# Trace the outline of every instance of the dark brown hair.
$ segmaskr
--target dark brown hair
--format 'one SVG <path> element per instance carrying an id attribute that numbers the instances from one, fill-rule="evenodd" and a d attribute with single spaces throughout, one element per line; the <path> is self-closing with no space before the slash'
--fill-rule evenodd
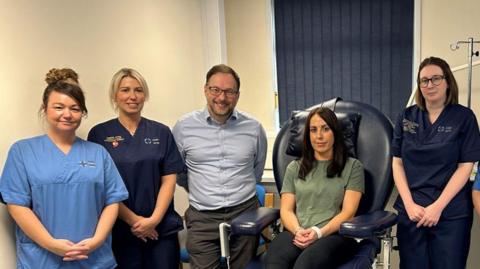
<path id="1" fill-rule="evenodd" d="M 459 95 L 457 82 L 450 68 L 450 67 L 446 61 L 440 58 L 432 56 L 423 60 L 420 65 L 418 70 L 417 77 L 417 86 L 415 96 L 415 101 L 418 107 L 425 111 L 426 107 L 425 100 L 421 92 L 420 87 L 420 73 L 424 67 L 431 65 L 439 66 L 442 69 L 443 75 L 448 85 L 446 93 L 447 96 L 445 101 L 445 105 L 452 104 L 458 104 L 458 95 Z"/>
<path id="2" fill-rule="evenodd" d="M 228 66 L 223 64 L 219 64 L 214 66 L 208 71 L 206 76 L 206 80 L 205 84 L 207 85 L 210 78 L 214 75 L 218 73 L 220 73 L 231 74 L 233 77 L 236 83 L 236 90 L 240 90 L 240 80 L 238 75 L 234 69 Z"/>
<path id="3" fill-rule="evenodd" d="M 52 68 L 46 75 L 45 80 L 48 84 L 43 93 L 42 101 L 42 105 L 39 112 L 43 112 L 47 108 L 48 102 L 50 95 L 53 91 L 64 94 L 70 97 L 76 101 L 80 107 L 83 114 L 85 115 L 89 112 L 86 107 L 84 94 L 78 83 L 78 74 L 73 70 L 69 68 L 64 68 L 60 69 Z"/>
<path id="4" fill-rule="evenodd" d="M 308 116 L 305 124 L 303 144 L 303 153 L 300 162 L 300 167 L 298 177 L 304 181 L 306 177 L 316 165 L 316 160 L 314 156 L 314 150 L 310 140 L 310 126 L 311 118 L 315 115 L 317 115 L 323 119 L 330 128 L 334 134 L 333 157 L 327 168 L 327 177 L 331 178 L 336 175 L 340 176 L 345 166 L 348 157 L 347 154 L 341 127 L 334 112 L 327 108 L 321 107 L 312 110 Z"/>

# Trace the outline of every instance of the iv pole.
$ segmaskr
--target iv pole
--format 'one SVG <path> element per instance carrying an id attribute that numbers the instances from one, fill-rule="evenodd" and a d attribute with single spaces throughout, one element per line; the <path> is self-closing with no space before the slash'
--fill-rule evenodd
<path id="1" fill-rule="evenodd" d="M 459 44 L 463 44 L 467 43 L 468 45 L 468 75 L 467 94 L 468 92 L 467 99 L 467 104 L 470 109 L 471 105 L 471 94 L 472 74 L 472 66 L 473 56 L 479 56 L 479 51 L 474 51 L 474 43 L 480 43 L 480 41 L 474 41 L 474 39 L 470 37 L 469 39 L 468 37 L 468 41 L 458 41 L 450 45 L 450 50 L 454 51 L 460 48 Z"/>

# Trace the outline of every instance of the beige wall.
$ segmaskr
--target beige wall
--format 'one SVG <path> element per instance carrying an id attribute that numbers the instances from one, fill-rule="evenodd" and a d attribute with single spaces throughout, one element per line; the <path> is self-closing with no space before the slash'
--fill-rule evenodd
<path id="1" fill-rule="evenodd" d="M 271 43 L 272 37 L 270 30 L 271 24 L 270 0 L 225 0 L 225 13 L 227 34 L 228 62 L 239 69 L 243 81 L 248 85 L 249 89 L 255 89 L 255 97 L 252 92 L 248 94 L 249 98 L 245 98 L 246 93 L 242 95 L 240 104 L 245 110 L 265 113 L 260 119 L 266 128 L 273 131 L 274 118 L 270 116 L 273 106 L 271 95 L 274 87 Z M 449 44 L 459 40 L 465 40 L 470 36 L 480 41 L 480 14 L 476 8 L 478 0 L 461 0 L 453 2 L 449 0 L 414 0 L 421 9 L 419 15 L 419 39 L 418 60 L 433 55 L 443 58 L 449 62 L 452 68 L 467 63 L 467 46 L 463 45 L 458 51 L 451 51 Z M 472 243 L 469 261 L 467 268 L 477 268 L 480 263 L 480 257 L 475 254 L 480 252 L 480 244 L 475 240 L 480 234 L 479 220 L 475 220 L 472 232 Z M 480 66 L 476 66 L 473 71 L 472 108 L 480 120 Z M 460 89 L 460 100 L 462 104 L 466 104 L 466 70 L 455 73 Z M 391 268 L 398 268 L 398 255 L 395 251 Z M 480 43 L 474 47 L 480 51 Z M 478 56 L 474 60 L 480 60 Z"/>
<path id="2" fill-rule="evenodd" d="M 78 71 L 81 83 L 86 92 L 90 115 L 83 123 L 78 135 L 84 137 L 92 125 L 115 116 L 108 103 L 106 90 L 113 73 L 123 66 L 135 67 L 145 76 L 151 89 L 151 99 L 145 109 L 144 115 L 172 126 L 180 115 L 204 105 L 201 87 L 206 69 L 212 61 L 212 57 L 206 55 L 205 25 L 201 23 L 206 21 L 201 5 L 207 1 L 211 3 L 218 0 L 156 0 L 131 2 L 126 0 L 86 1 L 64 1 L 58 0 L 30 1 L 26 0 L 12 1 L 3 0 L 0 12 L 0 79 L 3 83 L 0 92 L 0 100 L 4 101 L 0 108 L 1 122 L 4 127 L 0 142 L 0 171 L 3 167 L 8 148 L 15 140 L 43 133 L 42 121 L 36 117 L 44 84 L 44 74 L 52 67 L 71 67 Z M 242 82 L 241 95 L 238 107 L 259 119 L 267 131 L 274 133 L 275 121 L 273 92 L 274 82 L 270 0 L 224 0 L 227 53 L 227 62 L 239 72 Z M 445 58 L 452 67 L 466 63 L 466 46 L 455 52 L 450 52 L 449 43 L 471 37 L 479 39 L 480 16 L 474 12 L 477 0 L 460 0 L 453 3 L 448 0 L 422 0 L 420 58 L 435 55 Z M 7 216 L 3 205 L 0 205 L 0 252 L 2 256 L 2 268 L 14 268 L 14 236 L 10 220 Z M 474 89 L 473 98 L 478 118 L 480 101 L 480 71 L 478 66 L 474 71 Z M 181 213 L 186 206 L 184 192 L 176 197 L 177 207 Z M 465 88 L 466 77 L 464 71 L 456 74 L 461 88 Z M 472 245 L 472 252 L 478 253 L 477 247 Z"/>
<path id="3" fill-rule="evenodd" d="M 225 0 L 225 19 L 226 31 L 228 64 L 237 69 L 241 78 L 241 96 L 238 104 L 238 108 L 253 115 L 260 121 L 267 132 L 268 144 L 267 161 L 265 167 L 264 178 L 264 182 L 273 181 L 272 166 L 271 158 L 274 140 L 278 126 L 276 126 L 276 117 L 274 93 L 274 71 L 273 54 L 271 0 Z"/>
<path id="4" fill-rule="evenodd" d="M 238 105 L 239 109 L 246 111 L 252 114 L 261 122 L 267 131 L 275 131 L 274 124 L 275 115 L 274 110 L 273 71 L 272 55 L 273 57 L 272 40 L 271 13 L 270 0 L 225 0 L 225 17 L 227 44 L 227 55 L 228 63 L 237 70 L 241 78 L 241 95 Z"/>
<path id="5" fill-rule="evenodd" d="M 0 16 L 0 80 L 2 84 L 0 91 L 0 100 L 4 101 L 0 109 L 1 121 L 3 128 L 0 135 L 0 170 L 2 169 L 9 146 L 19 139 L 43 133 L 42 121 L 37 117 L 42 92 L 46 85 L 43 79 L 47 71 L 53 67 L 72 67 L 79 73 L 81 84 L 86 92 L 89 115 L 84 121 L 78 132 L 79 136 L 85 137 L 90 127 L 99 122 L 111 118 L 114 114 L 108 103 L 107 88 L 112 75 L 120 68 L 126 66 L 138 69 L 146 78 L 151 90 L 151 99 L 146 105 L 145 116 L 165 123 L 171 127 L 179 116 L 193 109 L 203 106 L 202 86 L 205 70 L 202 44 L 201 2 L 194 0 L 172 0 L 130 1 L 123 0 L 89 1 L 68 1 L 56 0 L 34 1 L 25 0 L 11 1 L 1 1 Z M 14 234 L 4 206 L 0 204 L 0 251 L 2 259 L 2 268 L 14 268 Z"/>
<path id="6" fill-rule="evenodd" d="M 461 0 L 457 1 L 443 0 L 422 0 L 421 25 L 421 59 L 430 56 L 437 56 L 445 59 L 450 65 L 453 68 L 467 63 L 468 48 L 467 44 L 461 45 L 459 49 L 455 51 L 450 51 L 450 44 L 460 40 L 466 40 L 470 37 L 474 38 L 476 41 L 480 41 L 480 14 L 477 0 Z M 472 232 L 470 253 L 467 268 L 477 268 L 480 263 L 480 258 L 478 254 L 480 251 L 480 244 L 477 242 L 480 235 L 480 220 L 475 216 Z M 480 66 L 473 67 L 472 96 L 472 108 L 477 116 L 477 120 L 480 120 Z M 467 70 L 462 70 L 454 74 L 459 85 L 460 91 L 460 102 L 465 105 L 467 104 L 466 90 L 467 88 Z M 480 49 L 480 44 L 476 44 L 474 47 L 478 52 Z M 474 61 L 480 60 L 480 57 L 474 57 Z"/>
<path id="7" fill-rule="evenodd" d="M 421 3 L 422 7 L 421 18 L 421 59 L 425 58 L 429 56 L 437 56 L 445 59 L 450 65 L 453 68 L 467 63 L 468 48 L 467 44 L 461 45 L 459 49 L 455 51 L 450 50 L 450 44 L 462 40 L 466 40 L 470 37 L 474 38 L 476 41 L 480 41 L 480 13 L 477 0 L 461 0 L 453 2 L 449 0 L 423 0 Z M 480 66 L 473 67 L 472 94 L 472 108 L 476 113 L 478 119 L 480 119 Z M 467 88 L 467 69 L 454 73 L 460 88 L 460 102 L 465 105 L 467 104 L 466 90 Z M 474 47 L 478 52 L 480 49 L 480 44 L 476 44 Z M 473 61 L 479 61 L 480 57 L 474 57 Z"/>
<path id="8" fill-rule="evenodd" d="M 247 93 L 243 92 L 239 104 L 240 108 L 257 115 L 267 130 L 274 130 L 274 124 L 275 116 L 272 112 L 274 105 L 273 97 L 274 83 L 272 38 L 271 29 L 271 0 L 225 0 L 225 13 L 227 44 L 228 63 L 238 69 L 242 79 L 242 89 L 249 89 Z M 470 36 L 480 42 L 480 32 L 478 28 L 480 19 L 479 12 L 475 12 L 476 0 L 460 0 L 453 3 L 448 0 L 415 0 L 421 8 L 420 17 L 419 50 L 418 61 L 431 55 L 435 55 L 446 59 L 453 68 L 467 63 L 467 44 L 462 45 L 458 51 L 450 51 L 450 44 L 458 40 L 465 40 Z M 460 101 L 466 105 L 466 89 L 467 81 L 466 70 L 455 73 L 460 89 Z M 476 66 L 473 71 L 472 100 L 480 100 L 480 66 Z M 472 101 L 472 107 L 476 113 L 480 115 L 480 101 Z M 475 48 L 480 51 L 480 44 L 476 44 Z M 480 60 L 480 58 L 475 56 L 474 60 Z"/>

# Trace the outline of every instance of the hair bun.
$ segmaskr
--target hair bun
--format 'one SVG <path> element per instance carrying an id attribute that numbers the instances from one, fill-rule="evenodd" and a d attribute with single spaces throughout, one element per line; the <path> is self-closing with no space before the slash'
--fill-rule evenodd
<path id="1" fill-rule="evenodd" d="M 67 80 L 70 80 L 78 84 L 78 74 L 73 70 L 69 68 L 61 68 L 63 69 L 52 68 L 46 75 L 45 81 L 49 84 L 55 83 L 59 81 L 62 81 L 71 82 Z"/>

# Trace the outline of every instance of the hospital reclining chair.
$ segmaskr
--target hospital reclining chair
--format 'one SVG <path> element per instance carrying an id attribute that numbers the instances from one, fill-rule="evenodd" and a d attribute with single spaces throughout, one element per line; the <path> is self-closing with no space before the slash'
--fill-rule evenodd
<path id="1" fill-rule="evenodd" d="M 310 110 L 320 106 L 328 107 L 335 112 L 342 126 L 349 155 L 357 158 L 363 163 L 365 171 L 365 191 L 355 218 L 342 224 L 339 233 L 343 235 L 357 239 L 360 243 L 359 252 L 346 263 L 340 266 L 339 269 L 361 269 L 379 266 L 389 268 L 392 243 L 391 229 L 397 222 L 396 214 L 384 210 L 393 188 L 393 178 L 391 166 L 391 143 L 393 128 L 391 121 L 381 112 L 370 105 L 351 101 L 344 101 L 339 98 L 335 98 L 302 111 L 295 111 L 289 120 L 285 122 L 276 138 L 273 151 L 273 167 L 276 186 L 280 194 L 282 182 L 287 165 L 293 160 L 301 157 L 304 125 L 307 116 Z M 223 234 L 222 245 L 222 254 L 224 258 L 228 256 L 228 234 L 245 235 L 257 235 L 264 229 L 279 219 L 279 209 L 260 208 L 257 210 L 246 212 L 229 223 L 222 226 L 220 230 Z M 248 268 L 264 268 L 262 264 L 262 257 L 258 257 L 249 264 Z M 376 257 L 379 253 L 383 253 L 383 259 L 377 261 Z"/>

